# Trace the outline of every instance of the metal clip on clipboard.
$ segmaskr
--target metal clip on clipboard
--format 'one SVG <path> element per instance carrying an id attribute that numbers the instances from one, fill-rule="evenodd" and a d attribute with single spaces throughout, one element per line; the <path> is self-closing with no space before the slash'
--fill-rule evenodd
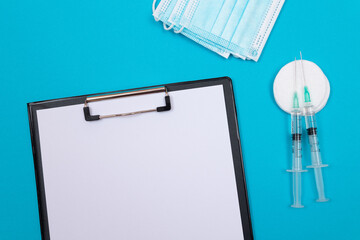
<path id="1" fill-rule="evenodd" d="M 132 115 L 144 113 L 155 112 L 162 112 L 171 110 L 171 106 L 170 97 L 169 95 L 166 87 L 158 87 L 160 88 L 145 89 L 136 91 L 111 94 L 107 95 L 95 96 L 86 98 L 83 109 L 84 113 L 85 120 L 88 121 L 94 121 L 107 118 L 127 116 Z M 116 98 L 132 96 L 148 94 L 156 93 L 160 93 L 158 92 L 164 92 L 165 94 L 165 106 L 162 106 L 152 109 L 138 111 L 126 113 L 113 114 L 107 115 L 91 115 L 90 110 L 88 103 L 93 102 L 112 99 Z"/>

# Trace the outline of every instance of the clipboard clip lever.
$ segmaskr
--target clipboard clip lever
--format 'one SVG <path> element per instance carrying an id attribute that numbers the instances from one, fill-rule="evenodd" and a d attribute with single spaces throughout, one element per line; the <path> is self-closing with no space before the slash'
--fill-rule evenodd
<path id="1" fill-rule="evenodd" d="M 86 98 L 83 109 L 84 115 L 86 121 L 94 121 L 102 119 L 116 117 L 120 117 L 134 115 L 143 113 L 156 112 L 162 112 L 169 111 L 171 110 L 171 106 L 170 97 L 169 95 L 166 87 L 160 87 L 158 88 L 146 89 L 129 92 L 115 93 L 115 94 L 95 96 Z M 143 110 L 133 112 L 105 115 L 91 115 L 90 108 L 87 103 L 93 102 L 112 99 L 116 98 L 139 95 L 155 93 L 159 93 L 160 92 L 165 92 L 165 106 L 161 106 L 153 109 Z"/>

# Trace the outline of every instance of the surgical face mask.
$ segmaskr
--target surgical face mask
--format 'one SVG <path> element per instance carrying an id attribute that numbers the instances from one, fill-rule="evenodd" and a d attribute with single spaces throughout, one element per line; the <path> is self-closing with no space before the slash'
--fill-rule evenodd
<path id="1" fill-rule="evenodd" d="M 153 5 L 153 10 L 154 14 L 153 14 L 155 18 L 159 18 L 159 20 L 163 21 L 165 30 L 169 30 L 173 28 L 175 33 L 180 33 L 201 45 L 215 52 L 225 58 L 229 58 L 230 54 L 226 49 L 216 46 L 211 42 L 195 34 L 188 30 L 184 30 L 183 28 L 179 27 L 180 20 L 190 0 L 180 0 L 176 2 L 175 6 L 168 1 L 160 2 L 157 8 L 155 9 L 156 0 L 154 0 Z M 169 17 L 169 13 L 172 8 L 170 16 Z"/>
<path id="2" fill-rule="evenodd" d="M 232 2 L 230 0 L 218 1 L 215 7 L 206 0 L 190 0 L 187 8 L 179 24 L 184 26 L 197 35 L 210 40 L 214 46 L 220 46 L 226 49 L 234 55 L 241 58 L 248 58 L 257 61 L 268 37 L 271 30 L 285 0 L 237 0 L 223 30 L 218 26 L 221 24 L 214 24 L 215 27 L 209 28 L 209 25 L 204 24 L 204 20 L 209 24 L 212 18 L 207 18 L 203 15 L 214 15 L 215 10 L 207 12 L 206 7 L 211 6 L 215 8 L 222 2 L 222 8 L 219 12 L 217 22 L 221 22 L 221 19 L 225 19 L 226 12 L 227 7 L 223 8 L 223 6 L 231 6 Z M 202 7 L 202 3 L 207 6 Z"/>
<path id="3" fill-rule="evenodd" d="M 225 40 L 221 43 L 226 46 L 230 43 L 234 35 L 235 31 L 239 24 L 241 20 L 249 1 L 240 0 L 238 1 L 237 1 L 233 10 L 225 27 L 223 32 L 220 35 L 223 40 Z"/>
<path id="4" fill-rule="evenodd" d="M 178 0 L 170 16 L 169 21 L 172 24 L 178 27 L 182 27 L 180 25 L 180 21 L 187 7 L 190 0 Z"/>
<path id="5" fill-rule="evenodd" d="M 177 2 L 177 0 L 161 0 L 159 4 L 155 9 L 156 0 L 154 0 L 153 3 L 153 15 L 156 21 L 162 20 L 160 21 L 166 22 L 169 18 L 171 13 Z"/>
<path id="6" fill-rule="evenodd" d="M 180 0 L 176 1 L 168 0 L 162 0 L 154 12 L 154 18 L 162 21 L 165 30 L 169 30 L 176 27 L 174 30 L 176 34 L 184 31 L 184 35 L 190 38 L 200 44 L 214 51 L 223 56 L 226 56 L 231 52 L 225 48 L 229 46 L 229 41 L 233 36 L 235 29 L 238 25 L 245 8 L 249 0 L 198 0 Z M 229 38 L 224 40 L 223 36 Z M 154 4 L 152 8 L 156 8 Z M 154 0 L 155 5 L 156 0 Z"/>
<path id="7" fill-rule="evenodd" d="M 213 41 L 207 39 L 206 36 L 199 35 L 186 28 L 180 24 L 180 22 L 184 14 L 187 7 L 195 3 L 193 2 L 189 3 L 191 0 L 179 0 L 175 6 L 170 16 L 168 25 L 177 26 L 173 28 L 175 33 L 182 33 L 187 37 L 204 46 L 213 51 L 226 58 L 230 55 L 230 51 L 223 46 L 228 46 L 227 42 L 222 45 L 218 44 L 215 38 L 212 38 Z M 233 0 L 231 1 L 224 1 L 224 2 L 218 15 L 221 16 L 229 16 L 227 17 L 217 17 L 217 19 L 212 27 L 211 34 L 219 37 L 225 35 L 229 35 L 229 38 L 231 38 L 234 32 L 237 25 L 240 20 L 243 13 L 248 0 L 242 1 Z M 240 55 L 236 56 L 243 59 L 247 58 Z M 167 30 L 171 27 L 163 27 Z"/>
<path id="8" fill-rule="evenodd" d="M 248 4 L 240 21 L 231 39 L 231 43 L 229 47 L 232 51 L 245 56 L 256 58 L 259 53 L 252 45 L 256 40 L 260 30 L 272 4 L 272 3 L 276 1 L 268 0 L 251 0 Z"/>
<path id="9" fill-rule="evenodd" d="M 196 35 L 187 29 L 182 29 L 184 28 L 179 29 L 179 27 L 175 26 L 174 27 L 174 32 L 183 34 L 183 35 L 199 44 L 216 53 L 225 58 L 227 58 L 230 56 L 230 52 L 226 49 L 219 46 L 214 45 L 214 44 L 206 39 L 200 37 Z M 164 24 L 169 25 L 172 24 L 169 22 Z"/>
<path id="10" fill-rule="evenodd" d="M 232 12 L 235 5 L 236 0 L 229 0 L 231 1 L 226 1 L 221 5 L 221 9 L 214 23 L 211 27 L 213 33 L 216 34 L 221 34 L 227 21 L 229 17 L 225 16 L 230 16 Z M 181 31 L 186 26 L 182 26 L 181 21 L 187 7 L 190 6 L 190 8 L 189 9 L 196 3 L 195 1 L 187 0 L 179 0 L 175 6 L 175 7 L 171 15 L 170 14 L 169 22 L 174 25 L 178 27 L 181 27 Z M 189 14 L 190 9 L 189 11 L 188 9 L 187 14 Z M 189 28 L 189 26 L 186 27 Z"/>
<path id="11" fill-rule="evenodd" d="M 232 36 L 240 20 L 246 6 L 249 0 L 190 0 L 185 12 L 181 18 L 180 25 L 197 35 L 210 40 L 215 45 L 225 47 L 229 46 L 229 42 L 223 39 L 222 35 L 228 35 Z"/>
<path id="12" fill-rule="evenodd" d="M 182 32 L 187 37 L 227 58 L 230 53 L 236 57 L 244 59 L 251 59 L 257 61 L 285 0 L 178 0 L 174 2 L 170 0 L 162 0 L 154 13 L 155 19 L 158 15 L 164 23 L 164 28 L 168 30 L 173 28 L 176 33 Z"/>
<path id="13" fill-rule="evenodd" d="M 171 22 L 171 24 L 168 22 L 172 15 L 173 19 L 175 17 L 173 13 L 176 12 L 179 7 L 182 7 L 181 1 L 173 0 L 161 0 L 157 8 L 155 10 L 155 7 L 157 0 L 153 0 L 153 15 L 156 21 L 160 21 L 160 19 L 163 23 L 163 28 L 166 30 L 170 30 L 176 25 Z M 179 32 L 174 31 L 177 33 Z M 186 0 L 187 3 L 188 0 Z"/>
<path id="14" fill-rule="evenodd" d="M 186 9 L 180 21 L 180 26 L 188 29 L 197 35 L 204 37 L 209 39 L 208 35 L 210 34 L 213 28 L 217 21 L 222 21 L 228 18 L 225 14 L 221 14 L 221 10 L 226 1 L 235 1 L 233 0 L 190 0 Z M 216 25 L 219 27 L 219 24 Z"/>
<path id="15" fill-rule="evenodd" d="M 221 46 L 215 46 L 210 42 L 205 39 L 200 38 L 197 36 L 192 34 L 192 32 L 186 30 L 182 30 L 181 33 L 182 34 L 188 38 L 194 41 L 212 51 L 216 53 L 225 58 L 228 58 L 230 55 L 230 51 L 229 53 L 226 49 L 219 47 Z"/>
<path id="16" fill-rule="evenodd" d="M 248 4 L 238 25 L 231 39 L 230 44 L 228 48 L 233 52 L 239 55 L 245 56 L 253 60 L 257 61 L 278 15 L 285 0 L 251 0 Z"/>

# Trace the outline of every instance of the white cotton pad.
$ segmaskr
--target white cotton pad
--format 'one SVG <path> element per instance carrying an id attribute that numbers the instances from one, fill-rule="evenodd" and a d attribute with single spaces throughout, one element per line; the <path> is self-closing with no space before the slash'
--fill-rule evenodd
<path id="1" fill-rule="evenodd" d="M 273 89 L 275 100 L 279 107 L 287 113 L 291 113 L 293 102 L 293 98 L 295 89 L 297 90 L 299 101 L 300 108 L 302 108 L 304 104 L 304 81 L 301 62 L 302 61 L 298 60 L 289 63 L 282 68 L 279 72 L 276 77 L 273 85 Z M 330 94 L 330 86 L 329 82 L 327 78 L 320 68 L 314 63 L 303 59 L 303 66 L 306 83 L 310 92 L 312 103 L 314 107 L 315 112 L 318 112 L 323 109 L 327 102 Z M 296 65 L 296 89 L 295 86 L 295 63 Z"/>

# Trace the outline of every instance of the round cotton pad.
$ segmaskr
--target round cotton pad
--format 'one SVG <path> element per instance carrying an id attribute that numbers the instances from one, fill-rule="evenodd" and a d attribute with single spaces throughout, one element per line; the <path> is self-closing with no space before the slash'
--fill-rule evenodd
<path id="1" fill-rule="evenodd" d="M 304 103 L 304 81 L 301 62 L 302 61 L 298 60 L 289 63 L 282 68 L 277 75 L 274 82 L 273 89 L 275 100 L 280 108 L 286 112 L 291 114 L 294 92 L 296 88 L 298 95 L 300 108 L 302 108 Z M 312 103 L 314 106 L 314 111 L 319 112 L 326 104 L 328 100 L 330 93 L 330 86 L 329 82 L 327 78 L 320 68 L 314 63 L 309 61 L 303 60 L 303 66 L 306 83 L 310 92 Z M 296 67 L 296 84 L 295 81 L 295 65 Z"/>

